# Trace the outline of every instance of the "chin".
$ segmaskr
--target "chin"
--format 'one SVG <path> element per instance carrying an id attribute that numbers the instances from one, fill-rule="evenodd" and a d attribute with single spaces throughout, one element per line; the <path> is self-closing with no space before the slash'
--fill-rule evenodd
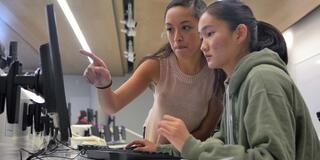
<path id="1" fill-rule="evenodd" d="M 216 67 L 216 65 L 212 64 L 214 63 L 208 62 L 208 67 L 212 69 L 215 69 Z"/>
<path id="2" fill-rule="evenodd" d="M 208 63 L 208 67 L 211 69 L 216 69 L 221 68 L 217 63 L 213 62 L 206 62 Z"/>
<path id="3" fill-rule="evenodd" d="M 183 49 L 175 49 L 174 51 L 177 53 L 181 54 L 185 54 L 191 51 L 190 50 L 189 48 L 185 48 Z"/>

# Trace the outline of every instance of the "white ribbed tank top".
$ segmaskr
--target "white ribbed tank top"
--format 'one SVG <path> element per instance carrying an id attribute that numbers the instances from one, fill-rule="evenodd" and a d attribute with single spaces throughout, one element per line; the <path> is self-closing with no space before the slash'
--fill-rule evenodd
<path id="1" fill-rule="evenodd" d="M 164 114 L 168 114 L 182 119 L 185 123 L 189 131 L 191 132 L 199 127 L 206 114 L 208 110 L 209 102 L 213 94 L 214 71 L 206 65 L 200 70 L 200 72 L 194 75 L 188 75 L 183 73 L 180 69 L 177 62 L 176 56 L 172 54 L 168 57 L 160 59 L 160 75 L 159 82 L 153 86 L 154 90 L 154 102 L 152 107 L 149 112 L 148 116 L 145 121 L 144 126 L 146 127 L 145 134 L 146 139 L 156 143 L 158 135 L 157 132 L 158 124 Z M 169 142 L 163 137 L 160 137 L 160 144 L 164 144 Z"/>

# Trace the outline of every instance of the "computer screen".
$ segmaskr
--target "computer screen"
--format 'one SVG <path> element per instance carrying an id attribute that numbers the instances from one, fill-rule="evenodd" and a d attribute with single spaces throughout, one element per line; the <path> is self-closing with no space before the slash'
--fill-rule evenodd
<path id="1" fill-rule="evenodd" d="M 7 111 L 7 119 L 9 123 L 18 123 L 19 111 L 18 113 L 20 106 L 20 86 L 16 85 L 15 82 L 16 75 L 21 74 L 22 66 L 22 64 L 16 59 L 17 51 L 17 42 L 11 42 L 10 45 L 9 57 L 7 57 L 7 65 L 10 67 L 7 75 L 5 76 L 1 76 L 0 81 L 1 84 L 0 89 L 1 98 L 0 101 L 0 112 L 1 114 L 4 110 L 4 105 L 6 101 Z"/>
<path id="2" fill-rule="evenodd" d="M 40 46 L 41 69 L 36 71 L 34 75 L 26 75 L 22 74 L 22 64 L 17 59 L 13 57 L 13 61 L 10 66 L 8 74 L 0 77 L 0 113 L 2 113 L 4 109 L 4 102 L 6 102 L 8 123 L 18 123 L 19 112 L 20 88 L 22 86 L 33 90 L 43 96 L 45 100 L 45 107 L 47 111 L 53 118 L 55 126 L 61 133 L 60 140 L 67 143 L 71 135 L 70 122 L 67 106 L 65 95 L 61 62 L 56 25 L 55 20 L 53 4 L 46 5 L 49 37 L 49 43 Z M 13 48 L 9 51 L 16 52 L 18 48 Z"/>
<path id="3" fill-rule="evenodd" d="M 93 121 L 94 116 L 94 112 L 93 109 L 89 108 L 87 108 L 87 118 L 89 123 L 92 123 Z"/>
<path id="4" fill-rule="evenodd" d="M 40 47 L 41 65 L 42 70 L 41 79 L 42 89 L 45 100 L 45 105 L 49 113 L 55 113 L 57 117 L 55 118 L 59 121 L 57 122 L 61 135 L 61 141 L 68 141 L 68 139 L 71 135 L 70 124 L 69 116 L 67 106 L 65 95 L 63 79 L 62 68 L 60 57 L 60 54 L 58 41 L 58 37 L 55 20 L 54 9 L 53 3 L 46 6 L 48 24 L 49 38 L 49 44 L 45 44 Z"/>
<path id="5" fill-rule="evenodd" d="M 15 82 L 15 77 L 16 75 L 21 73 L 21 64 L 17 61 L 16 61 L 11 64 L 11 66 L 9 72 L 7 76 L 6 87 L 6 98 L 7 114 L 7 118 L 9 123 L 18 123 L 19 119 L 18 120 L 19 114 L 18 116 L 19 112 L 18 113 L 20 106 L 20 93 L 21 91 L 20 86 L 16 85 Z"/>

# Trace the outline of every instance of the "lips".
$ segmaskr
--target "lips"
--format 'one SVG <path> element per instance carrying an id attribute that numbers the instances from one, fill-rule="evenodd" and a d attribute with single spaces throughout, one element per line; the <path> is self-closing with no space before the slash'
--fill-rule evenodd
<path id="1" fill-rule="evenodd" d="M 210 60 L 213 56 L 211 55 L 205 55 L 207 54 L 204 55 L 208 63 Z"/>
<path id="2" fill-rule="evenodd" d="M 175 46 L 174 49 L 183 49 L 187 48 L 187 46 Z"/>

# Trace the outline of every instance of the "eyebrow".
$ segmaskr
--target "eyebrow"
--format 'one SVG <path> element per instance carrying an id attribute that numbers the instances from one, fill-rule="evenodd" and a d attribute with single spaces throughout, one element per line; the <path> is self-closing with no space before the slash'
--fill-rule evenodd
<path id="1" fill-rule="evenodd" d="M 199 33 L 203 32 L 209 28 L 216 28 L 212 25 L 207 25 L 203 27 L 199 30 Z"/>
<path id="2" fill-rule="evenodd" d="M 182 22 L 179 24 L 191 23 L 189 20 L 186 20 Z"/>
<path id="3" fill-rule="evenodd" d="M 179 23 L 182 24 L 191 23 L 191 21 L 187 20 L 183 21 Z M 170 23 L 166 23 L 166 25 L 173 25 Z"/>

